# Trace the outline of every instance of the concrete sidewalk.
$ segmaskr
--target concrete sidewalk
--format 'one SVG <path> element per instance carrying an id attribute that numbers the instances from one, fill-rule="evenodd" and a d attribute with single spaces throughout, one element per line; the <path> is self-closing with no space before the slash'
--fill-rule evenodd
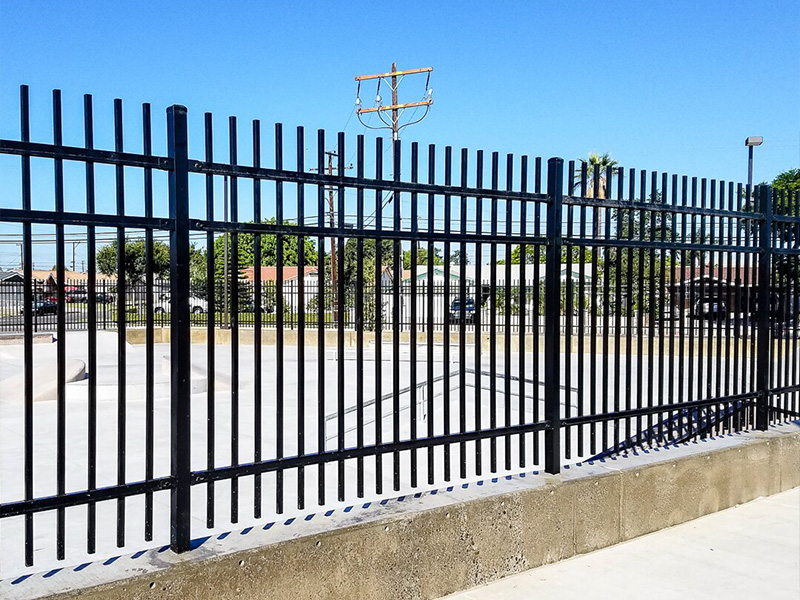
<path id="1" fill-rule="evenodd" d="M 493 583 L 449 596 L 449 600 L 527 600 L 531 598 L 558 598 L 564 600 L 647 598 L 763 598 L 797 600 L 800 596 L 800 487 L 764 498 L 601 550 L 511 576 Z"/>

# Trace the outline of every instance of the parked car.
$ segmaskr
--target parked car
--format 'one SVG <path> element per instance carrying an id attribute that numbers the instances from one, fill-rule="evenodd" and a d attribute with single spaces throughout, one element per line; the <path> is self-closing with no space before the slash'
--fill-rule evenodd
<path id="1" fill-rule="evenodd" d="M 462 311 L 461 300 L 457 298 L 452 301 L 448 317 L 448 322 L 453 323 L 459 323 L 463 316 L 465 324 L 473 324 L 475 320 L 475 312 L 476 310 L 474 298 L 468 298 L 465 300 L 463 309 Z"/>
<path id="2" fill-rule="evenodd" d="M 162 313 L 171 312 L 171 300 L 169 294 L 161 294 L 154 304 L 154 313 L 160 314 Z M 197 314 L 205 313 L 208 309 L 207 301 L 203 299 L 195 297 L 189 297 L 190 307 L 190 312 Z"/>
<path id="3" fill-rule="evenodd" d="M 696 301 L 693 313 L 694 317 L 698 319 L 719 320 L 723 320 L 727 318 L 727 308 L 724 302 L 716 298 L 701 298 Z"/>
<path id="4" fill-rule="evenodd" d="M 45 299 L 32 302 L 32 313 L 37 315 L 42 314 L 53 314 L 57 313 L 58 308 L 58 304 L 49 300 Z M 20 308 L 20 314 L 24 314 L 25 310 Z"/>
<path id="5" fill-rule="evenodd" d="M 97 292 L 95 298 L 96 296 L 96 302 L 106 304 L 112 303 L 116 300 L 113 294 L 102 292 Z"/>
<path id="6" fill-rule="evenodd" d="M 58 303 L 58 297 L 57 293 L 53 293 L 44 297 L 44 300 L 53 303 Z M 70 303 L 74 301 L 71 292 L 66 292 L 65 290 L 64 300 L 66 303 Z"/>

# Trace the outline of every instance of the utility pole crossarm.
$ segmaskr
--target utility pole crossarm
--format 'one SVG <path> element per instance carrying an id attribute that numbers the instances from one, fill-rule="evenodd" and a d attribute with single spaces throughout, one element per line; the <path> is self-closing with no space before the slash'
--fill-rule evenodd
<path id="1" fill-rule="evenodd" d="M 431 97 L 432 91 L 429 85 L 433 67 L 397 71 L 396 63 L 392 63 L 391 71 L 382 74 L 359 76 L 355 78 L 358 85 L 356 101 L 356 113 L 363 126 L 372 129 L 389 129 L 392 133 L 392 141 L 399 140 L 399 131 L 408 126 L 419 122 L 426 117 L 433 102 Z M 400 103 L 398 99 L 398 87 L 404 76 L 415 74 L 427 74 L 427 79 L 425 85 L 425 94 L 422 101 Z M 377 87 L 374 107 L 362 108 L 360 95 L 362 81 L 377 80 Z M 424 113 L 420 118 L 413 120 L 401 125 L 400 118 L 406 108 L 426 107 Z M 385 79 L 391 91 L 391 102 L 388 106 L 382 104 L 380 89 Z M 361 119 L 363 114 L 377 114 L 384 126 L 373 126 Z M 381 115 L 385 113 L 391 113 L 391 121 L 387 120 Z"/>
<path id="2" fill-rule="evenodd" d="M 432 66 L 427 68 L 423 68 L 400 71 L 396 71 L 379 74 L 362 76 L 358 76 L 354 79 L 357 81 L 362 81 L 388 77 L 408 75 L 420 73 L 428 73 L 433 71 Z"/>
<path id="3" fill-rule="evenodd" d="M 381 111 L 385 111 L 403 109 L 434 104 L 432 99 L 428 99 L 428 100 L 416 102 L 401 104 L 358 109 L 357 114 L 363 114 Z"/>

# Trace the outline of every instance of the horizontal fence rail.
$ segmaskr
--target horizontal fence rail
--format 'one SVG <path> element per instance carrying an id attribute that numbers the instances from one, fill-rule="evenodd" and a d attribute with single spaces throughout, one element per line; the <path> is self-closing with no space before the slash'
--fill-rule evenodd
<path id="1" fill-rule="evenodd" d="M 123 102 L 113 102 L 113 150 L 96 150 L 92 96 L 84 96 L 83 148 L 63 144 L 61 92 L 52 93 L 52 143 L 31 142 L 29 91 L 20 88 L 20 140 L 0 140 L 0 159 L 15 161 L 21 197 L 0 196 L 0 221 L 20 232 L 21 267 L 0 279 L 0 336 L 7 350 L 0 365 L 0 552 L 21 558 L 0 563 L 0 577 L 91 555 L 167 543 L 179 553 L 210 532 L 300 515 L 454 482 L 536 469 L 556 474 L 564 464 L 797 419 L 800 382 L 798 355 L 800 200 L 797 192 L 583 162 L 508 156 L 376 140 L 370 149 L 361 135 L 350 148 L 344 134 L 307 136 L 302 126 L 286 142 L 282 124 L 263 132 L 259 120 L 249 124 L 245 143 L 236 117 L 228 118 L 221 141 L 211 113 L 195 124 L 181 105 L 167 109 L 166 157 L 154 154 L 150 105 L 144 104 L 135 143 L 123 134 Z M 68 269 L 68 244 L 85 246 L 84 272 Z M 51 272 L 32 268 L 45 241 L 56 255 Z M 37 178 L 44 163 L 52 170 L 52 203 L 47 205 Z M 189 131 L 203 142 L 203 160 L 189 156 Z"/>

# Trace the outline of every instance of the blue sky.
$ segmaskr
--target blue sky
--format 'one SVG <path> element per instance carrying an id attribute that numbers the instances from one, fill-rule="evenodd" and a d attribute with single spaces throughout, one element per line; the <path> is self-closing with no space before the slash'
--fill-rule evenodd
<path id="1" fill-rule="evenodd" d="M 312 163 L 316 128 L 328 129 L 329 139 L 346 126 L 349 148 L 363 129 L 352 114 L 356 75 L 386 71 L 394 60 L 400 69 L 433 66 L 434 108 L 426 120 L 404 132 L 403 140 L 534 156 L 576 158 L 593 151 L 608 152 L 624 166 L 741 181 L 746 178 L 746 135 L 763 135 L 765 144 L 756 150 L 756 182 L 800 165 L 800 5 L 794 0 L 775 2 L 512 2 L 350 2 L 57 2 L 0 0 L 0 137 L 19 139 L 18 85 L 31 85 L 33 140 L 51 141 L 50 92 L 57 87 L 64 91 L 65 143 L 82 144 L 82 94 L 94 94 L 97 147 L 112 148 L 112 99 L 125 99 L 126 149 L 140 150 L 141 102 L 153 105 L 155 152 L 165 152 L 164 112 L 167 105 L 178 102 L 189 107 L 191 154 L 202 156 L 202 113 L 214 112 L 218 156 L 225 157 L 226 116 L 239 115 L 242 145 L 250 142 L 249 120 L 263 120 L 265 146 L 271 143 L 272 122 L 284 122 L 288 156 L 293 157 L 294 126 L 307 126 L 307 163 Z M 17 159 L 0 162 L 4 206 L 15 205 Z M 401 100 L 417 100 L 425 81 L 408 78 L 401 88 Z M 67 202 L 81 203 L 78 170 Z M 41 180 L 43 194 L 53 167 L 43 165 Z M 0 246 L 0 268 L 10 261 L 7 248 Z"/>

